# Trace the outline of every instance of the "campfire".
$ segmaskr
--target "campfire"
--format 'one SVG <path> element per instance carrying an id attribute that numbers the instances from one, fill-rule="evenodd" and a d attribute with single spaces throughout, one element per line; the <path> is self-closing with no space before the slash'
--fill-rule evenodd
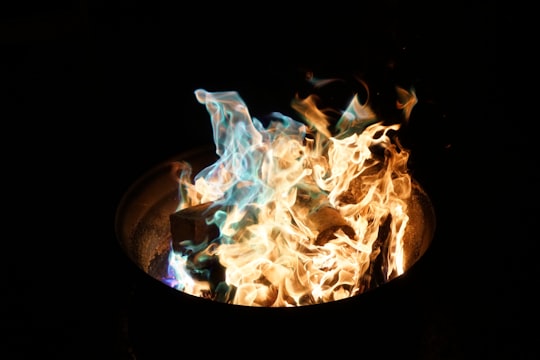
<path id="1" fill-rule="evenodd" d="M 344 109 L 328 109 L 321 106 L 323 100 L 315 94 L 293 98 L 291 105 L 298 115 L 298 119 L 276 112 L 260 119 L 251 115 L 240 94 L 235 91 L 212 92 L 202 89 L 195 90 L 195 98 L 205 106 L 212 123 L 214 144 L 212 148 L 195 152 L 167 162 L 136 184 L 119 208 L 119 231 L 130 256 L 148 273 L 168 286 L 190 295 L 228 304 L 261 307 L 295 307 L 332 302 L 359 295 L 404 274 L 427 250 L 434 228 L 434 216 L 428 196 L 413 178 L 408 168 L 409 152 L 398 140 L 399 129 L 408 119 L 417 101 L 414 91 L 397 87 L 396 92 L 396 109 L 401 113 L 401 122 L 384 122 L 371 108 L 368 100 L 362 101 L 356 93 Z M 315 84 L 322 87 L 331 79 Z"/>

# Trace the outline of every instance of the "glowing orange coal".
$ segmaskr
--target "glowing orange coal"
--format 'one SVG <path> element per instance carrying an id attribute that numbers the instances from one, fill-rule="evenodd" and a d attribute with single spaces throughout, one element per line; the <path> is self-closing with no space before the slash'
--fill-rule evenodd
<path id="1" fill-rule="evenodd" d="M 301 116 L 301 122 L 279 113 L 272 113 L 266 124 L 251 115 L 239 94 L 233 91 L 213 92 L 200 89 L 195 91 L 196 100 L 205 105 L 211 118 L 217 161 L 194 175 L 189 162 L 179 164 L 179 190 L 181 199 L 177 211 L 171 218 L 172 231 L 175 235 L 175 217 L 183 225 L 192 221 L 203 224 L 204 234 L 196 239 L 185 234 L 173 237 L 174 246 L 169 258 L 169 285 L 186 293 L 238 305 L 274 307 L 300 306 L 334 301 L 357 295 L 402 274 L 407 255 L 403 250 L 403 239 L 409 221 L 408 200 L 411 195 L 412 179 L 408 169 L 409 151 L 401 146 L 397 138 L 398 124 L 385 125 L 371 109 L 367 101 L 362 103 L 355 94 L 346 108 L 339 111 L 338 121 L 331 122 L 327 110 L 319 108 L 320 98 L 312 94 L 304 98 L 297 96 L 292 102 L 292 108 Z M 397 88 L 397 106 L 406 122 L 417 100 L 414 91 Z"/>

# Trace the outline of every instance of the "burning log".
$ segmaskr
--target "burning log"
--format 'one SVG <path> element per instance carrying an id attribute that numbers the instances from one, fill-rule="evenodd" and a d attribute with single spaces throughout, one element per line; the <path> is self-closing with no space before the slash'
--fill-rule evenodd
<path id="1" fill-rule="evenodd" d="M 207 219 L 213 216 L 217 209 L 216 207 L 212 207 L 213 203 L 209 202 L 209 203 L 200 204 L 180 210 L 170 215 L 170 228 L 172 239 L 172 246 L 175 251 L 182 252 L 183 250 L 182 242 L 188 240 L 194 244 L 200 244 L 206 241 L 216 238 L 219 234 L 219 229 L 214 224 L 208 224 Z"/>
<path id="2" fill-rule="evenodd" d="M 304 214 L 304 209 L 309 210 L 306 216 L 306 225 L 312 230 L 318 233 L 314 243 L 320 246 L 337 237 L 335 233 L 341 230 L 351 239 L 356 238 L 356 232 L 338 210 L 329 204 L 328 199 L 316 186 L 306 186 L 298 189 L 297 197 L 295 207 L 299 214 Z"/>
<path id="3" fill-rule="evenodd" d="M 182 243 L 188 239 L 192 244 L 199 244 L 218 237 L 219 235 L 219 229 L 213 224 L 208 224 L 207 220 L 217 211 L 217 207 L 213 207 L 213 202 L 196 205 L 180 210 L 170 215 L 170 227 L 172 238 L 172 246 L 175 251 L 181 252 L 185 250 Z M 354 239 L 356 235 L 355 231 L 337 209 L 327 205 L 323 205 L 312 212 L 308 215 L 308 223 L 311 229 L 319 233 L 314 244 L 323 246 L 329 241 L 336 238 L 335 233 L 340 230 L 344 232 L 349 238 Z"/>
<path id="4" fill-rule="evenodd" d="M 362 280 L 363 287 L 366 289 L 375 287 L 387 282 L 388 258 L 388 254 L 389 250 L 388 245 L 388 239 L 391 231 L 390 227 L 392 219 L 391 215 L 388 215 L 381 226 L 379 228 L 379 232 L 376 240 L 372 245 L 372 252 L 370 258 L 370 264 L 369 269 Z"/>
<path id="5" fill-rule="evenodd" d="M 172 239 L 172 247 L 175 252 L 182 254 L 187 257 L 186 268 L 194 279 L 207 281 L 210 287 L 210 293 L 204 296 L 208 298 L 218 298 L 222 301 L 230 296 L 232 290 L 225 285 L 225 270 L 219 262 L 218 256 L 210 256 L 203 251 L 198 250 L 199 247 L 207 247 L 207 244 L 219 236 L 219 231 L 218 227 L 207 222 L 218 209 L 211 202 L 197 205 L 177 211 L 169 216 L 170 222 L 170 228 Z"/>
<path id="6" fill-rule="evenodd" d="M 310 225 L 311 225 L 313 230 L 317 231 L 318 235 L 315 241 L 315 245 L 324 245 L 329 241 L 336 238 L 335 232 L 342 230 L 349 238 L 354 239 L 356 235 L 355 231 L 340 213 L 337 209 L 329 206 L 322 206 L 313 212 L 308 216 Z"/>

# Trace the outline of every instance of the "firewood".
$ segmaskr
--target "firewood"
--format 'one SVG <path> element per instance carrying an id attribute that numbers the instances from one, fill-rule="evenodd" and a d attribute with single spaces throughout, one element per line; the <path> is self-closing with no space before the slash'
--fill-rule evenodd
<path id="1" fill-rule="evenodd" d="M 217 207 L 213 206 L 213 202 L 206 203 L 193 206 L 180 210 L 170 215 L 170 228 L 172 239 L 172 246 L 175 251 L 181 252 L 183 248 L 181 244 L 183 241 L 188 240 L 193 244 L 200 244 L 205 241 L 215 239 L 219 234 L 219 229 L 215 225 L 207 223 L 207 219 L 211 218 L 217 209 Z"/>
<path id="2" fill-rule="evenodd" d="M 337 209 L 329 206 L 323 206 L 313 211 L 308 217 L 311 228 L 319 233 L 315 241 L 315 245 L 324 245 L 329 241 L 336 238 L 335 232 L 342 230 L 349 238 L 354 239 L 356 235 L 355 231 L 340 213 Z"/>
<path id="3" fill-rule="evenodd" d="M 370 265 L 369 269 L 362 280 L 363 286 L 366 288 L 374 288 L 388 281 L 387 275 L 388 265 L 388 254 L 389 250 L 388 246 L 389 238 L 391 234 L 391 230 L 390 226 L 392 221 L 392 216 L 389 214 L 384 220 L 380 226 L 377 238 L 372 245 L 372 252 L 370 256 Z"/>
<path id="4" fill-rule="evenodd" d="M 211 298 L 217 297 L 225 299 L 232 290 L 229 286 L 225 284 L 225 270 L 219 262 L 218 256 L 207 256 L 202 252 L 193 251 L 197 246 L 205 243 L 209 243 L 219 237 L 219 230 L 217 226 L 213 224 L 209 224 L 208 221 L 219 208 L 212 202 L 205 203 L 193 206 L 180 210 L 170 215 L 170 228 L 172 240 L 172 247 L 175 252 L 180 253 L 186 256 L 186 269 L 195 280 L 207 281 L 210 288 L 208 293 L 203 296 Z"/>

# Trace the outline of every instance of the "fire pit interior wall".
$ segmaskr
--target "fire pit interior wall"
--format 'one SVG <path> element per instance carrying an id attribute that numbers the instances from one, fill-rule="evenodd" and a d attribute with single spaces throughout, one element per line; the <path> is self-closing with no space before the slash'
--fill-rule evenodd
<path id="1" fill-rule="evenodd" d="M 165 255 L 170 249 L 170 233 L 169 216 L 176 211 L 179 202 L 178 181 L 174 172 L 176 161 L 181 160 L 193 161 L 193 167 L 195 171 L 199 171 L 205 166 L 215 161 L 216 157 L 210 146 L 205 146 L 180 155 L 177 159 L 166 160 L 149 171 L 135 182 L 125 194 L 117 210 L 116 231 L 123 250 L 134 263 L 145 272 L 152 276 L 150 265 L 161 255 Z"/>

